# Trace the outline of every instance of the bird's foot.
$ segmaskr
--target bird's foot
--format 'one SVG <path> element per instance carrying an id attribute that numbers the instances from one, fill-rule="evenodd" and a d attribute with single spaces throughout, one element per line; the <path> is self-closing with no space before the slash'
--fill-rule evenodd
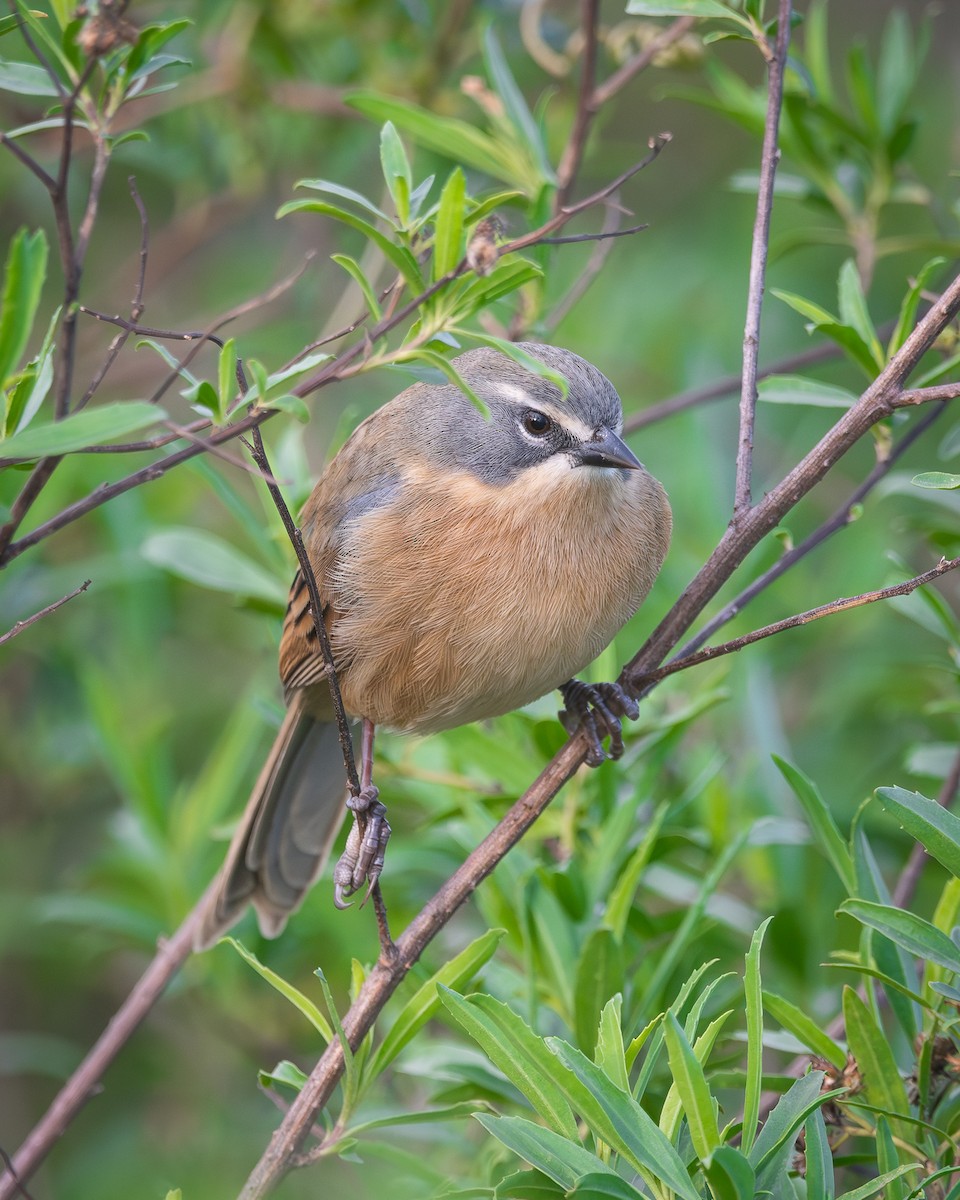
<path id="1" fill-rule="evenodd" d="M 559 719 L 568 733 L 572 735 L 582 728 L 588 742 L 587 764 L 592 767 L 599 766 L 606 758 L 619 759 L 624 751 L 621 719 L 625 717 L 635 721 L 639 714 L 638 702 L 616 683 L 587 684 L 573 678 L 560 688 L 565 707 L 559 714 Z M 605 752 L 602 744 L 604 737 L 609 737 L 609 751 Z"/>
<path id="2" fill-rule="evenodd" d="M 392 830 L 386 818 L 386 807 L 379 799 L 378 789 L 370 784 L 347 798 L 346 805 L 354 813 L 354 824 L 348 836 L 344 851 L 334 869 L 334 904 L 341 909 L 350 907 L 349 898 L 367 884 L 367 889 L 361 905 L 365 904 L 378 881 L 384 864 L 385 850 Z"/>

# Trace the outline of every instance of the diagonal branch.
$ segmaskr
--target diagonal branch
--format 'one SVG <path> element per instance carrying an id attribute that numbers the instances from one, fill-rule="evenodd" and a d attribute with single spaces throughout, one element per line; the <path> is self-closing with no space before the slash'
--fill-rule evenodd
<path id="1" fill-rule="evenodd" d="M 87 579 L 73 591 L 28 617 L 17 621 L 7 632 L 0 637 L 0 646 L 11 640 L 27 628 L 58 609 L 87 589 L 91 585 L 91 580 Z"/>
<path id="2" fill-rule="evenodd" d="M 759 184 L 750 263 L 747 310 L 744 334 L 739 434 L 733 516 L 735 521 L 751 506 L 752 457 L 757 395 L 757 379 L 760 327 L 776 168 L 779 160 L 778 135 L 783 93 L 783 83 L 790 36 L 791 0 L 779 0 L 776 44 L 770 61 L 767 108 L 763 141 Z"/>

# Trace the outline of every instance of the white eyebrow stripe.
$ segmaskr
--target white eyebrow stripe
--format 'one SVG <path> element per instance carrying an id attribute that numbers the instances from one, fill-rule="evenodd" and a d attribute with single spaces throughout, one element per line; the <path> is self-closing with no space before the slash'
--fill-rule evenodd
<path id="1" fill-rule="evenodd" d="M 521 386 L 507 381 L 498 381 L 492 387 L 501 397 L 509 402 L 526 407 L 532 407 L 544 412 L 552 418 L 578 441 L 591 441 L 595 431 L 579 418 L 564 404 L 554 404 L 532 396 Z"/>
<path id="2" fill-rule="evenodd" d="M 522 387 L 514 383 L 503 381 L 497 381 L 490 390 L 495 391 L 506 400 L 516 404 L 530 405 L 534 403 L 528 392 Z"/>

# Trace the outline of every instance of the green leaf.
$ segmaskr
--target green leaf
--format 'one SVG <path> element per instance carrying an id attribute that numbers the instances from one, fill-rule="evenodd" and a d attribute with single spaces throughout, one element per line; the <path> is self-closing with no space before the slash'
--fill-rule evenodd
<path id="1" fill-rule="evenodd" d="M 345 96 L 345 103 L 376 120 L 391 120 L 404 129 L 420 144 L 457 162 L 462 163 L 511 184 L 527 184 L 525 191 L 529 192 L 529 181 L 518 178 L 522 171 L 514 155 L 504 150 L 496 140 L 466 122 L 450 117 L 442 117 L 408 102 L 370 92 L 358 91 Z"/>
<path id="2" fill-rule="evenodd" d="M 297 212 L 315 212 L 329 216 L 359 231 L 379 248 L 387 259 L 395 266 L 414 292 L 422 291 L 425 285 L 418 263 L 409 250 L 397 244 L 365 220 L 346 210 L 322 201 L 299 200 L 286 203 L 277 211 L 278 218 Z"/>
<path id="3" fill-rule="evenodd" d="M 150 563 L 198 585 L 218 591 L 263 600 L 280 609 L 286 605 L 288 589 L 285 584 L 220 537 L 202 530 L 188 527 L 173 527 L 151 534 L 142 545 L 142 555 Z"/>
<path id="4" fill-rule="evenodd" d="M 15 13 L 14 14 L 0 18 L 0 37 L 19 28 L 21 21 L 19 14 Z M 29 10 L 30 14 L 35 18 L 40 19 L 46 19 L 49 15 L 39 10 Z"/>
<path id="5" fill-rule="evenodd" d="M 680 1127 L 683 1105 L 681 1093 L 675 1080 L 667 1094 L 660 1113 L 659 1126 L 671 1141 L 675 1141 Z M 731 1009 L 713 1020 L 696 1039 L 692 1047 L 694 1057 L 701 1066 L 706 1062 L 724 1025 L 732 1013 Z M 684 1034 L 688 1041 L 693 1035 L 692 1031 L 693 1023 L 688 1017 Z M 669 1010 L 676 1016 L 676 1008 Z M 666 1032 L 661 1030 L 661 1037 Z"/>
<path id="6" fill-rule="evenodd" d="M 550 1038 L 548 1044 L 568 1071 L 556 1073 L 556 1081 L 577 1113 L 596 1136 L 623 1155 L 648 1183 L 652 1181 L 662 1182 L 686 1200 L 700 1200 L 682 1160 L 670 1141 L 632 1096 L 614 1085 L 599 1068 L 576 1049 L 560 1039 Z"/>
<path id="7" fill-rule="evenodd" d="M 492 23 L 487 25 L 483 38 L 484 59 L 488 75 L 495 91 L 503 102 L 505 111 L 518 138 L 542 178 L 551 183 L 556 183 L 556 177 L 548 158 L 539 129 L 511 72 L 496 37 Z"/>
<path id="8" fill-rule="evenodd" d="M 488 306 L 507 295 L 515 292 L 526 283 L 543 277 L 543 271 L 529 260 L 511 255 L 501 260 L 489 275 L 472 279 L 459 298 L 457 304 L 457 316 L 461 318 L 472 314 L 482 307 Z M 470 331 L 470 336 L 477 336 L 474 331 Z"/>
<path id="9" fill-rule="evenodd" d="M 756 1135 L 762 1086 L 763 1033 L 763 1016 L 760 968 L 760 953 L 764 936 L 772 917 L 768 917 L 754 933 L 745 961 L 744 988 L 748 1048 L 747 1055 L 747 1071 L 741 1144 L 743 1151 L 748 1154 Z"/>
<path id="10" fill-rule="evenodd" d="M 593 931 L 584 944 L 576 965 L 574 991 L 574 1017 L 577 1042 L 585 1054 L 593 1056 L 596 1044 L 600 1014 L 613 993 L 623 986 L 623 965 L 618 944 L 612 932 L 601 926 Z"/>
<path id="11" fill-rule="evenodd" d="M 748 1155 L 749 1161 L 759 1175 L 761 1169 L 770 1163 L 784 1146 L 792 1147 L 792 1141 L 797 1129 L 816 1108 L 830 1097 L 831 1093 L 821 1095 L 821 1087 L 824 1077 L 824 1071 L 811 1071 L 796 1082 L 780 1099 L 769 1115 L 758 1135 Z"/>
<path id="12" fill-rule="evenodd" d="M 433 245 L 433 279 L 438 280 L 456 267 L 460 261 L 464 229 L 465 178 L 459 166 L 450 175 L 443 189 L 436 218 Z"/>
<path id="13" fill-rule="evenodd" d="M 905 1086 L 894 1059 L 889 1040 L 878 1024 L 873 1014 L 854 989 L 848 986 L 843 991 L 843 1010 L 848 1046 L 858 1065 L 863 1082 L 863 1096 L 871 1104 L 889 1113 L 909 1116 L 910 1108 Z M 897 1119 L 894 1115 L 891 1126 L 895 1135 L 909 1142 L 913 1133 L 909 1121 Z"/>
<path id="14" fill-rule="evenodd" d="M 574 1188 L 581 1179 L 599 1173 L 614 1174 L 598 1157 L 584 1148 L 575 1135 L 568 1138 L 523 1118 L 477 1114 L 476 1118 L 485 1129 L 510 1149 L 568 1191 Z"/>
<path id="15" fill-rule="evenodd" d="M 915 475 L 910 481 L 912 485 L 933 490 L 954 490 L 960 487 L 960 475 L 936 471 L 931 472 L 925 472 Z"/>
<path id="16" fill-rule="evenodd" d="M 624 1091 L 630 1091 L 629 1078 L 621 1022 L 622 996 L 618 992 L 606 1002 L 600 1015 L 595 1054 L 595 1061 L 607 1077 Z"/>
<path id="17" fill-rule="evenodd" d="M 356 191 L 333 182 L 321 179 L 301 179 L 294 186 L 298 189 L 303 188 L 337 196 L 342 199 L 346 199 L 355 203 L 386 223 L 392 224 L 386 214 L 365 196 Z"/>
<path id="18" fill-rule="evenodd" d="M 758 397 L 762 402 L 832 408 L 850 408 L 859 398 L 851 391 L 802 376 L 790 375 L 773 375 L 758 382 Z"/>
<path id="19" fill-rule="evenodd" d="M 339 1120 L 344 1121 L 353 1108 L 359 1095 L 360 1083 L 360 1073 L 358 1068 L 357 1059 L 343 1028 L 340 1016 L 334 1002 L 331 989 L 323 971 L 318 967 L 313 973 L 319 979 L 332 1025 L 341 1047 L 344 1061 L 344 1078 L 342 1084 L 343 1100 Z"/>
<path id="20" fill-rule="evenodd" d="M 2 300 L 0 304 L 0 388 L 2 388 L 19 363 L 25 351 L 35 319 L 46 274 L 48 247 L 45 233 L 41 229 L 32 233 L 20 228 L 11 241 L 5 268 Z"/>
<path id="21" fill-rule="evenodd" d="M 774 754 L 773 760 L 804 809 L 812 830 L 820 846 L 835 870 L 849 896 L 857 892 L 856 877 L 852 856 L 836 825 L 832 813 L 812 780 L 796 767 Z"/>
<path id="22" fill-rule="evenodd" d="M 350 256 L 341 254 L 332 254 L 331 259 L 339 265 L 355 280 L 361 291 L 369 312 L 375 323 L 380 321 L 382 313 L 375 290 L 357 261 Z"/>
<path id="23" fill-rule="evenodd" d="M 602 1172 L 598 1171 L 582 1178 L 574 1189 L 568 1193 L 569 1200 L 646 1200 L 645 1194 L 611 1171 Z"/>
<path id="24" fill-rule="evenodd" d="M 503 929 L 491 929 L 480 936 L 433 974 L 406 1003 L 371 1059 L 369 1071 L 372 1078 L 379 1074 L 412 1040 L 418 1031 L 434 1017 L 440 1006 L 439 984 L 458 991 L 492 958 L 505 933 Z"/>
<path id="25" fill-rule="evenodd" d="M 296 988 L 266 966 L 238 940 L 232 937 L 220 938 L 217 944 L 230 945 L 241 957 L 250 966 L 276 990 L 298 1009 L 322 1037 L 325 1043 L 329 1043 L 333 1037 L 333 1030 L 316 1005 Z"/>
<path id="26" fill-rule="evenodd" d="M 860 1186 L 842 1194 L 837 1200 L 865 1200 L 883 1191 L 893 1181 L 900 1178 L 910 1172 L 923 1169 L 920 1163 L 911 1163 L 880 1175 Z"/>
<path id="27" fill-rule="evenodd" d="M 466 380 L 457 370 L 448 359 L 438 352 L 425 348 L 419 348 L 402 358 L 397 359 L 398 363 L 409 362 L 423 362 L 434 370 L 438 371 L 463 392 L 479 411 L 486 416 L 489 411 L 487 405 Z"/>
<path id="28" fill-rule="evenodd" d="M 302 398 L 290 392 L 277 395 L 268 395 L 257 401 L 255 408 L 287 412 L 302 424 L 307 424 L 311 416 L 310 408 Z"/>
<path id="29" fill-rule="evenodd" d="M 688 1129 L 695 1151 L 702 1161 L 709 1162 L 713 1151 L 721 1144 L 714 1101 L 707 1084 L 703 1069 L 673 1012 L 667 1012 L 664 1024 L 664 1033 L 671 1073 L 687 1119 Z"/>
<path id="30" fill-rule="evenodd" d="M 813 1200 L 835 1200 L 835 1174 L 832 1154 L 822 1110 L 818 1109 L 805 1121 L 807 1195 Z"/>
<path id="31" fill-rule="evenodd" d="M 846 912 L 865 925 L 880 932 L 892 941 L 917 957 L 934 962 L 960 974 L 960 951 L 952 939 L 929 922 L 907 910 L 855 898 L 851 898 L 841 904 L 839 911 Z"/>
<path id="32" fill-rule="evenodd" d="M 551 382 L 560 390 L 562 398 L 566 397 L 569 391 L 569 383 L 563 375 L 548 366 L 542 361 L 508 340 L 490 335 L 482 334 L 472 330 L 468 334 L 474 341 L 498 350 L 529 371 Z"/>
<path id="33" fill-rule="evenodd" d="M 258 1075 L 258 1081 L 262 1087 L 269 1087 L 275 1084 L 290 1088 L 297 1092 L 301 1091 L 309 1076 L 293 1063 L 287 1060 L 283 1060 L 271 1071 L 259 1070 Z"/>
<path id="34" fill-rule="evenodd" d="M 780 1024 L 816 1055 L 829 1062 L 841 1071 L 846 1063 L 846 1051 L 824 1031 L 819 1024 L 793 1003 L 774 993 L 764 991 L 762 995 L 764 1007 Z"/>
<path id="35" fill-rule="evenodd" d="M 948 261 L 943 257 L 936 257 L 925 263 L 911 284 L 902 302 L 896 325 L 888 343 L 887 353 L 890 358 L 901 348 L 914 327 L 918 307 L 923 293 L 929 286 L 933 278 Z"/>
<path id="36" fill-rule="evenodd" d="M 397 215 L 402 226 L 406 228 L 410 219 L 410 196 L 412 188 L 412 173 L 406 153 L 395 127 L 391 121 L 387 121 L 381 129 L 380 146 L 381 165 L 386 184 L 396 207 Z"/>
<path id="37" fill-rule="evenodd" d="M 438 984 L 438 989 L 442 1003 L 458 1023 L 478 1044 L 491 1061 L 526 1097 L 537 1112 L 556 1132 L 569 1139 L 576 1140 L 576 1126 L 570 1108 L 556 1079 L 556 1062 L 539 1036 L 517 1015 L 504 1004 L 490 996 L 479 994 L 465 998 Z"/>
<path id="38" fill-rule="evenodd" d="M 655 0 L 629 0 L 626 10 L 627 14 L 652 17 L 665 16 L 681 17 L 690 16 L 701 18 L 730 18 L 735 15 L 730 8 L 718 0 Z"/>
<path id="39" fill-rule="evenodd" d="M 899 1155 L 886 1117 L 878 1115 L 876 1128 L 877 1164 L 882 1175 L 895 1170 L 901 1165 Z M 896 1180 L 886 1188 L 886 1200 L 905 1200 L 909 1190 L 904 1181 Z"/>
<path id="40" fill-rule="evenodd" d="M 19 374 L 14 376 L 15 382 L 6 396 L 6 410 L 3 415 L 2 436 L 8 437 L 30 425 L 49 393 L 53 380 L 54 370 L 53 365 L 54 337 L 59 325 L 61 307 L 53 313 L 37 356 Z"/>
<path id="41" fill-rule="evenodd" d="M 79 451 L 91 446 L 114 442 L 131 433 L 164 420 L 167 414 L 156 406 L 145 401 L 132 401 L 111 403 L 72 414 L 60 421 L 35 422 L 28 428 L 0 442 L 0 458 L 30 459 Z"/>
<path id="42" fill-rule="evenodd" d="M 493 1200 L 565 1200 L 569 1190 L 564 1188 L 538 1170 L 517 1171 L 500 1180 L 493 1191 Z M 466 1200 L 474 1200 L 476 1194 L 472 1191 L 466 1193 Z"/>
<path id="43" fill-rule="evenodd" d="M 0 89 L 24 96 L 34 96 L 55 97 L 59 94 L 56 86 L 45 68 L 26 63 L 0 59 Z"/>
<path id="44" fill-rule="evenodd" d="M 218 384 L 219 418 L 222 421 L 230 409 L 231 404 L 239 389 L 237 377 L 237 361 L 236 342 L 234 337 L 226 340 L 220 352 L 218 363 Z"/>
<path id="45" fill-rule="evenodd" d="M 886 787 L 877 789 L 876 794 L 884 808 L 897 818 L 906 830 L 955 876 L 960 877 L 960 819 L 934 801 L 917 793 L 911 793 L 899 787 Z"/>
<path id="46" fill-rule="evenodd" d="M 883 369 L 884 361 L 883 352 L 868 310 L 865 297 L 856 265 L 853 259 L 847 259 L 841 267 L 838 283 L 838 294 L 841 323 L 854 329 L 866 346 L 868 346 L 877 370 Z"/>
<path id="47" fill-rule="evenodd" d="M 722 1145 L 715 1150 L 708 1165 L 704 1164 L 704 1173 L 711 1190 L 714 1200 L 756 1200 L 756 1178 L 754 1170 L 743 1152 L 732 1146 Z"/>

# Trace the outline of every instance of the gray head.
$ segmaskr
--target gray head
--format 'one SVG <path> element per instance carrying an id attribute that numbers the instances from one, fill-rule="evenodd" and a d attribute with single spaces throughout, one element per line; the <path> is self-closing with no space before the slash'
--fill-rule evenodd
<path id="1" fill-rule="evenodd" d="M 565 397 L 554 382 L 531 372 L 497 350 L 484 347 L 453 358 L 452 365 L 490 409 L 486 418 L 463 392 L 453 384 L 435 389 L 421 409 L 423 448 L 427 457 L 443 468 L 468 471 L 485 483 L 503 486 L 528 469 L 562 455 L 571 467 L 639 469 L 640 463 L 621 440 L 622 410 L 619 395 L 604 375 L 591 364 L 572 352 L 543 344 L 519 343 L 521 349 L 564 377 L 569 387 Z"/>

